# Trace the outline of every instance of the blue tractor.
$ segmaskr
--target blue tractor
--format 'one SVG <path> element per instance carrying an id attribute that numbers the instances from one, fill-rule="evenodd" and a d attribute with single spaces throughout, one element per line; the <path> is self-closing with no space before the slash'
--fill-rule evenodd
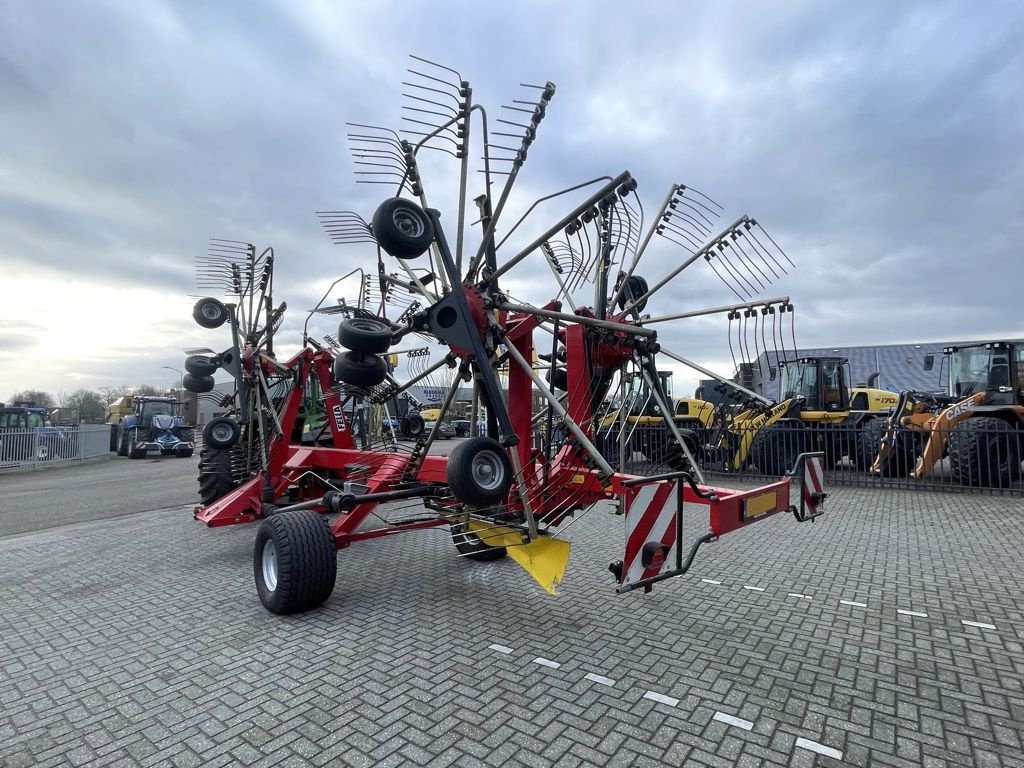
<path id="1" fill-rule="evenodd" d="M 133 398 L 135 406 L 134 413 L 125 416 L 118 426 L 117 454 L 134 460 L 144 458 L 152 451 L 158 451 L 162 455 L 171 455 L 181 458 L 192 457 L 194 449 L 194 431 L 192 426 L 185 425 L 180 415 L 180 406 L 176 399 L 163 396 L 137 396 Z"/>
<path id="2" fill-rule="evenodd" d="M 31 403 L 21 402 L 11 405 L 0 404 L 0 461 L 7 462 L 45 461 L 55 458 L 71 458 L 75 456 L 76 445 L 66 430 L 51 426 L 48 422 L 48 411 Z"/>

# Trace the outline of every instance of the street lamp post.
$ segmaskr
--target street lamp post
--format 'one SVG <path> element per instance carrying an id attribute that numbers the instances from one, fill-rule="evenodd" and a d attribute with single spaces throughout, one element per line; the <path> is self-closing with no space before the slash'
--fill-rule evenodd
<path id="1" fill-rule="evenodd" d="M 182 395 L 183 389 L 183 372 L 179 369 L 173 367 L 167 366 L 160 366 L 164 369 L 167 369 L 179 373 L 179 389 L 178 393 L 179 399 Z"/>

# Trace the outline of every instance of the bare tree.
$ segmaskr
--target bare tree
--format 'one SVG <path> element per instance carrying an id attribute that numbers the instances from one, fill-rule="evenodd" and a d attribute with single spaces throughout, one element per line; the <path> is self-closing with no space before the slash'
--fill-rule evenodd
<path id="1" fill-rule="evenodd" d="M 18 402 L 30 402 L 39 407 L 46 408 L 52 408 L 57 405 L 56 401 L 50 393 L 44 391 L 28 389 L 11 395 L 10 400 L 11 403 Z"/>

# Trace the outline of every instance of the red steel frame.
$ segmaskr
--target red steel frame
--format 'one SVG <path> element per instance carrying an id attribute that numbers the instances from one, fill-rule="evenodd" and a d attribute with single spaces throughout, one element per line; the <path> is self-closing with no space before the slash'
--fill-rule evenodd
<path id="1" fill-rule="evenodd" d="M 273 439 L 268 447 L 268 467 L 273 499 L 300 485 L 303 476 L 311 472 L 331 472 L 335 485 L 352 478 L 367 486 L 365 493 L 381 493 L 412 485 L 446 486 L 447 455 L 423 455 L 414 477 L 408 477 L 413 455 L 357 449 L 337 391 L 332 391 L 332 352 L 306 348 L 282 366 L 294 373 L 294 384 L 279 416 L 283 434 L 290 437 L 310 375 L 318 378 L 335 447 L 309 447 L 291 444 L 287 437 Z M 564 445 L 547 468 L 547 482 L 540 484 L 544 455 L 532 448 L 530 439 L 522 439 L 516 448 L 526 487 L 544 487 L 529 499 L 534 516 L 556 525 L 568 514 L 601 500 L 625 496 L 624 482 L 635 477 L 619 472 L 606 479 L 582 461 L 574 446 Z M 623 331 L 602 331 L 596 343 L 582 324 L 569 324 L 560 331 L 567 352 L 568 414 L 588 434 L 592 420 L 590 366 L 620 367 L 633 355 L 628 323 L 619 318 L 611 319 L 623 323 Z M 790 480 L 783 479 L 752 490 L 742 491 L 702 485 L 700 493 L 711 493 L 707 499 L 684 483 L 684 502 L 707 505 L 711 532 L 717 537 L 790 508 Z M 194 518 L 212 528 L 261 520 L 265 478 L 259 474 L 211 505 L 196 507 Z M 378 504 L 367 501 L 338 516 L 331 529 L 337 548 L 345 548 L 353 542 L 407 531 L 448 525 L 450 521 L 442 517 L 357 531 Z M 516 435 L 530 436 L 532 380 L 518 365 L 509 364 L 509 415 Z M 512 315 L 506 318 L 505 343 L 513 345 L 526 361 L 533 359 L 533 331 L 540 321 L 535 315 Z M 756 496 L 761 502 L 756 516 L 745 515 L 745 501 Z M 509 507 L 521 505 L 515 484 L 509 498 Z M 324 489 L 304 492 L 307 499 L 315 499 Z M 767 509 L 762 502 L 773 492 L 775 503 Z"/>

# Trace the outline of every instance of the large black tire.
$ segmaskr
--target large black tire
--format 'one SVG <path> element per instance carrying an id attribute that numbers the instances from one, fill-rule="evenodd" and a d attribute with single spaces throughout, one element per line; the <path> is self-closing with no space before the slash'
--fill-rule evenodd
<path id="1" fill-rule="evenodd" d="M 885 460 L 879 466 L 881 477 L 897 478 L 910 476 L 916 465 L 916 442 L 914 436 L 904 429 L 897 428 L 893 445 L 892 445 Z M 858 433 L 855 459 L 858 469 L 869 470 L 879 453 L 883 434 L 886 429 L 887 419 L 877 418 L 866 423 Z"/>
<path id="2" fill-rule="evenodd" d="M 420 437 L 425 430 L 425 421 L 421 415 L 417 413 L 411 413 L 400 419 L 400 432 L 401 436 L 409 439 L 415 439 Z"/>
<path id="3" fill-rule="evenodd" d="M 201 326 L 205 328 L 212 329 L 218 328 L 228 320 L 229 314 L 225 305 L 217 299 L 208 297 L 198 300 L 194 306 L 193 313 L 194 320 Z"/>
<path id="4" fill-rule="evenodd" d="M 779 477 L 794 469 L 798 455 L 806 450 L 806 435 L 802 427 L 771 425 L 760 430 L 753 440 L 750 451 L 751 461 L 762 474 Z"/>
<path id="5" fill-rule="evenodd" d="M 129 442 L 127 454 L 129 459 L 144 459 L 147 455 L 147 451 L 145 448 L 141 449 L 137 449 L 133 446 L 139 439 L 138 428 L 133 428 L 130 435 L 128 436 Z"/>
<path id="6" fill-rule="evenodd" d="M 195 393 L 204 393 L 212 391 L 215 385 L 213 377 L 209 375 L 205 376 L 196 376 L 187 372 L 182 379 L 182 384 L 185 390 Z"/>
<path id="7" fill-rule="evenodd" d="M 110 425 L 109 448 L 109 452 L 117 452 L 119 447 L 118 443 L 119 437 L 119 431 L 116 425 Z"/>
<path id="8" fill-rule="evenodd" d="M 338 341 L 340 345 L 355 352 L 367 354 L 379 354 L 387 352 L 392 342 L 392 329 L 389 324 L 379 319 L 361 317 L 344 319 L 340 324 L 338 331 Z"/>
<path id="9" fill-rule="evenodd" d="M 371 226 L 373 234 L 377 242 L 384 251 L 399 259 L 410 259 L 418 257 L 427 251 L 434 239 L 433 225 L 421 207 L 411 201 L 401 198 L 390 198 L 382 203 L 373 215 Z"/>
<path id="10" fill-rule="evenodd" d="M 119 428 L 118 430 L 117 447 L 117 455 L 123 457 L 128 457 L 128 435 L 124 430 Z"/>
<path id="11" fill-rule="evenodd" d="M 272 515 L 263 521 L 256 536 L 254 551 L 254 576 L 260 601 L 271 613 L 288 614 L 306 611 L 317 607 L 324 603 L 332 593 L 337 575 L 336 548 L 326 518 L 310 510 L 296 510 Z"/>
<path id="12" fill-rule="evenodd" d="M 387 375 L 387 365 L 383 358 L 376 355 L 365 355 L 351 351 L 343 353 L 335 358 L 333 365 L 334 377 L 336 381 L 357 387 L 371 387 L 383 382 Z"/>
<path id="13" fill-rule="evenodd" d="M 507 495 L 514 479 L 512 463 L 503 447 L 494 439 L 487 437 L 475 437 L 455 447 L 449 457 L 446 472 L 447 481 L 456 499 L 463 503 L 475 506 L 488 506 L 500 503 Z"/>
<path id="14" fill-rule="evenodd" d="M 451 535 L 456 548 L 460 555 L 472 560 L 480 562 L 488 562 L 498 560 L 508 555 L 505 547 L 490 546 L 483 541 L 474 533 L 467 530 L 467 526 L 461 522 L 451 525 Z"/>
<path id="15" fill-rule="evenodd" d="M 232 419 L 225 417 L 218 417 L 207 423 L 203 430 L 204 445 L 217 449 L 224 450 L 229 449 L 237 443 L 240 437 L 241 429 L 239 424 Z"/>
<path id="16" fill-rule="evenodd" d="M 226 495 L 236 487 L 232 466 L 232 452 L 227 450 L 204 448 L 200 452 L 200 459 L 198 480 L 200 501 L 204 506 L 208 505 Z"/>
<path id="17" fill-rule="evenodd" d="M 1023 432 L 1000 418 L 979 416 L 968 419 L 960 424 L 950 433 L 948 448 L 953 480 L 963 485 L 1003 488 L 1021 479 L 1021 441 Z"/>
<path id="18" fill-rule="evenodd" d="M 623 291 L 617 302 L 620 309 L 624 309 L 628 302 L 639 298 L 647 293 L 649 289 L 646 279 L 638 275 L 631 275 L 626 282 L 626 286 Z M 643 298 L 633 309 L 639 312 L 643 311 L 647 304 L 647 298 Z"/>
<path id="19" fill-rule="evenodd" d="M 197 377 L 204 377 L 213 376 L 220 367 L 219 358 L 208 355 L 192 355 L 185 358 L 184 367 L 187 373 Z"/>

